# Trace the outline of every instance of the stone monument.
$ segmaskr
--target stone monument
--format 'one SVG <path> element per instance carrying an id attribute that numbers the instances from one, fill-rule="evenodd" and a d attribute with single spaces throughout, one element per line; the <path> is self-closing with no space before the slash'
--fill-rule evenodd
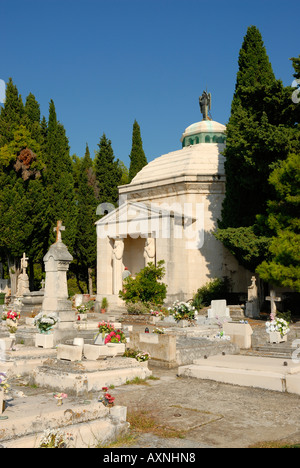
<path id="1" fill-rule="evenodd" d="M 201 95 L 199 98 L 199 100 L 200 110 L 203 116 L 203 120 L 208 120 L 208 113 L 211 108 L 211 93 L 207 93 L 207 91 L 203 91 L 202 97 Z"/>
<path id="2" fill-rule="evenodd" d="M 276 301 L 277 302 L 281 302 L 281 297 L 276 297 L 276 294 L 274 290 L 271 290 L 270 292 L 270 296 L 267 296 L 265 299 L 271 303 L 271 315 L 274 319 L 276 317 L 277 313 Z"/>
<path id="3" fill-rule="evenodd" d="M 245 315 L 250 318 L 259 318 L 260 314 L 259 302 L 258 297 L 258 291 L 256 283 L 256 278 L 254 275 L 251 279 L 252 283 L 251 284 L 248 288 L 248 300 L 246 304 L 246 308 Z"/>
<path id="4" fill-rule="evenodd" d="M 17 297 L 21 297 L 25 294 L 29 293 L 30 292 L 29 287 L 29 279 L 27 274 L 26 269 L 28 266 L 28 256 L 27 258 L 24 252 L 21 261 L 21 273 L 18 278 L 17 287 L 17 291 L 16 295 Z"/>
<path id="5" fill-rule="evenodd" d="M 41 312 L 46 315 L 50 313 L 56 313 L 58 317 L 59 321 L 56 327 L 55 331 L 68 330 L 73 330 L 76 315 L 72 308 L 72 303 L 68 298 L 67 277 L 67 273 L 70 263 L 73 259 L 66 246 L 62 241 L 60 232 L 66 229 L 62 226 L 62 222 L 58 220 L 57 227 L 53 229 L 57 232 L 56 242 L 52 244 L 48 252 L 44 258 L 46 276 L 45 283 L 44 297 Z"/>

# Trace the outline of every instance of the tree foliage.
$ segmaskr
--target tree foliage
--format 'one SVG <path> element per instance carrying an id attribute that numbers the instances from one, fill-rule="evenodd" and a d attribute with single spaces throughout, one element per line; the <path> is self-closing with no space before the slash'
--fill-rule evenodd
<path id="1" fill-rule="evenodd" d="M 290 205 L 281 211 L 283 192 L 288 187 L 283 183 L 287 174 L 285 163 L 290 160 L 292 152 L 297 159 L 299 154 L 300 144 L 299 126 L 297 120 L 295 106 L 291 99 L 293 88 L 283 86 L 282 82 L 275 77 L 259 32 L 255 26 L 251 26 L 246 33 L 239 57 L 239 68 L 234 96 L 232 103 L 231 114 L 227 127 L 227 139 L 225 152 L 226 190 L 219 227 L 215 235 L 238 260 L 240 264 L 254 272 L 263 262 L 264 268 L 257 269 L 266 281 L 277 280 L 277 284 L 292 286 L 291 280 L 283 281 L 275 271 L 274 262 L 279 264 L 284 260 L 278 251 L 279 256 L 276 261 L 276 245 L 286 246 L 295 227 L 294 216 L 296 205 Z M 282 266 L 287 266 L 285 262 L 295 263 L 294 252 L 294 245 Z M 279 167 L 284 168 L 285 175 L 282 180 L 283 185 L 279 185 Z M 287 216 L 291 222 L 289 229 L 283 221 L 282 216 Z M 287 185 L 297 191 L 296 180 Z M 297 59 L 292 59 L 297 75 Z M 274 277 L 269 273 L 274 266 Z M 282 227 L 278 230 L 275 229 L 276 223 Z M 293 174 L 297 169 L 293 165 Z"/>
<path id="2" fill-rule="evenodd" d="M 91 278 L 91 270 L 95 268 L 96 264 L 96 230 L 95 226 L 96 216 L 97 200 L 94 187 L 94 177 L 93 162 L 91 158 L 88 145 L 86 145 L 86 151 L 83 159 L 79 160 L 79 172 L 78 185 L 76 197 L 77 201 L 78 216 L 77 229 L 74 252 L 76 261 L 76 267 L 80 272 L 87 285 L 87 289 L 92 293 Z M 79 272 L 77 270 L 77 278 Z"/>
<path id="3" fill-rule="evenodd" d="M 286 160 L 277 164 L 269 179 L 276 192 L 276 198 L 268 203 L 268 214 L 266 222 L 273 233 L 269 249 L 270 256 L 270 260 L 264 260 L 257 270 L 262 279 L 276 285 L 288 287 L 300 293 L 300 221 L 299 217 L 300 207 L 300 153 L 296 154 L 292 153 Z"/>
<path id="4" fill-rule="evenodd" d="M 166 299 L 167 286 L 161 281 L 165 274 L 164 261 L 159 261 L 157 267 L 152 263 L 150 263 L 137 274 L 135 278 L 129 277 L 126 278 L 123 283 L 124 289 L 118 295 L 127 303 L 138 303 L 136 302 L 149 303 L 159 305 L 163 304 L 165 297 Z"/>
<path id="5" fill-rule="evenodd" d="M 140 126 L 135 119 L 133 126 L 132 139 L 132 147 L 130 155 L 129 179 L 129 183 L 136 175 L 147 163 L 147 159 L 144 152 L 142 140 L 141 135 Z"/>
<path id="6" fill-rule="evenodd" d="M 110 203 L 116 206 L 118 199 L 118 186 L 121 182 L 122 176 L 122 170 L 119 164 L 119 159 L 115 160 L 115 158 L 111 143 L 111 140 L 107 139 L 106 135 L 103 134 L 98 145 L 99 149 L 95 156 L 94 167 L 99 189 L 99 203 Z"/>

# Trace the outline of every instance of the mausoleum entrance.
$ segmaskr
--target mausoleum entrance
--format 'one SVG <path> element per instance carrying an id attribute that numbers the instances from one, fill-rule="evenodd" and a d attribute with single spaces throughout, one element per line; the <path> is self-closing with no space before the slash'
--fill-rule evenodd
<path id="1" fill-rule="evenodd" d="M 139 236 L 135 238 L 129 236 L 124 239 L 124 245 L 123 264 L 124 268 L 127 267 L 133 277 L 142 270 L 145 266 L 145 261 L 144 252 L 146 243 L 146 239 Z"/>

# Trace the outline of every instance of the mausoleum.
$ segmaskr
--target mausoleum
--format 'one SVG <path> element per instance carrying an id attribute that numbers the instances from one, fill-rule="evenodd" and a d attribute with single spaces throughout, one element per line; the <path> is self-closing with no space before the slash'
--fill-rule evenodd
<path id="1" fill-rule="evenodd" d="M 207 112 L 203 112 L 204 119 L 187 127 L 181 137 L 182 148 L 163 155 L 153 160 L 141 170 L 129 184 L 119 187 L 120 207 L 111 211 L 97 222 L 97 301 L 107 298 L 111 304 L 122 304 L 117 294 L 122 287 L 122 273 L 126 266 L 134 277 L 149 262 L 165 261 L 166 274 L 164 280 L 168 287 L 167 303 L 171 303 L 175 300 L 190 300 L 198 289 L 213 278 L 228 276 L 234 283 L 234 292 L 246 292 L 252 274 L 241 267 L 232 255 L 212 234 L 217 228 L 217 221 L 221 214 L 222 204 L 225 194 L 225 176 L 223 151 L 226 143 L 225 126 L 208 118 Z"/>

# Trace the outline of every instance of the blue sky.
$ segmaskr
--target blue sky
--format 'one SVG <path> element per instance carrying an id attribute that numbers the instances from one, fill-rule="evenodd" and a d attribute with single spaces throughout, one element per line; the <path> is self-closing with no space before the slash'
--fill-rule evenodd
<path id="1" fill-rule="evenodd" d="M 72 152 L 82 157 L 88 142 L 92 157 L 103 133 L 111 140 L 115 156 L 128 165 L 134 119 L 140 124 L 143 144 L 148 161 L 170 151 L 181 149 L 180 137 L 187 126 L 201 119 L 198 98 L 206 87 L 212 94 L 212 119 L 227 124 L 236 79 L 238 54 L 249 25 L 256 25 L 261 33 L 276 76 L 286 85 L 291 85 L 293 69 L 289 58 L 299 55 L 299 15 L 296 5 L 274 0 L 215 0 L 211 2 L 198 0 L 7 0 L 0 0 L 1 27 L 0 32 L 1 46 L 0 79 L 7 81 L 11 76 L 24 100 L 31 91 L 40 104 L 42 114 L 48 118 L 49 99 L 54 99 L 58 118 L 65 127 Z"/>

